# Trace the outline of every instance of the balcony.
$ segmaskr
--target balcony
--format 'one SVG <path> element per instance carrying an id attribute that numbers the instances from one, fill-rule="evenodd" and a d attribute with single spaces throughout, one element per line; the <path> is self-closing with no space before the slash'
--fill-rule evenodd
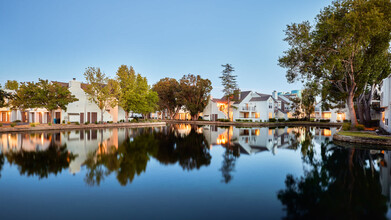
<path id="1" fill-rule="evenodd" d="M 255 111 L 255 107 L 249 106 L 244 106 L 240 108 L 242 109 L 240 110 L 245 111 Z"/>

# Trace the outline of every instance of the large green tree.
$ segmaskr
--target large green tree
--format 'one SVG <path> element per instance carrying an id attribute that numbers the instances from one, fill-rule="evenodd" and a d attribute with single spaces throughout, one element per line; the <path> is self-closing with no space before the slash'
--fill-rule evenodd
<path id="1" fill-rule="evenodd" d="M 191 74 L 187 74 L 189 75 L 184 75 L 180 81 L 180 90 L 181 88 L 180 96 L 181 100 L 185 107 L 188 112 L 189 110 L 192 120 L 197 120 L 199 113 L 203 111 L 207 105 L 210 97 L 210 93 L 212 89 L 211 81 L 208 79 L 204 79 L 199 75 L 195 76 Z"/>
<path id="2" fill-rule="evenodd" d="M 68 104 L 79 100 L 73 95 L 71 93 L 67 87 L 62 87 L 59 83 L 55 82 L 50 82 L 47 80 L 39 79 L 39 82 L 36 83 L 37 88 L 34 89 L 35 93 L 33 98 L 35 107 L 46 108 L 49 112 L 49 117 L 52 122 L 53 120 L 52 115 L 53 111 L 59 108 L 66 111 Z"/>
<path id="3" fill-rule="evenodd" d="M 134 96 L 135 90 L 134 92 L 135 86 L 136 74 L 132 66 L 121 65 L 118 69 L 116 75 L 119 86 L 118 104 L 124 109 L 126 121 L 128 120 L 129 112 L 133 110 L 134 110 L 135 97 Z"/>
<path id="4" fill-rule="evenodd" d="M 159 97 L 159 103 L 158 101 L 159 110 L 163 111 L 166 110 L 170 118 L 170 119 L 174 119 L 179 110 L 181 109 L 182 105 L 181 101 L 179 97 L 180 90 L 180 86 L 177 80 L 172 78 L 166 78 L 168 77 L 161 79 L 157 83 L 153 85 L 152 90 L 157 92 L 157 93 Z"/>
<path id="5" fill-rule="evenodd" d="M 234 94 L 238 89 L 238 87 L 236 79 L 237 76 L 232 74 L 235 71 L 232 65 L 227 63 L 227 64 L 220 66 L 224 67 L 223 71 L 222 72 L 222 76 L 220 76 L 221 81 L 222 79 L 223 90 L 222 90 L 227 100 L 227 116 L 229 120 L 231 120 L 230 113 L 230 108 L 231 104 L 230 101 L 234 95 Z"/>
<path id="6" fill-rule="evenodd" d="M 289 83 L 299 80 L 319 83 L 322 94 L 331 94 L 321 96 L 329 98 L 333 101 L 344 100 L 347 104 L 353 126 L 357 124 L 357 119 L 353 100 L 365 89 L 365 85 L 372 84 L 375 79 L 380 80 L 389 73 L 389 44 L 391 37 L 391 2 L 387 0 L 345 0 L 343 1 L 334 1 L 331 5 L 324 8 L 316 17 L 315 25 L 311 26 L 308 21 L 298 24 L 287 25 L 285 41 L 289 44 L 290 48 L 286 51 L 284 56 L 279 58 L 279 65 L 287 69 L 287 79 Z"/>
<path id="7" fill-rule="evenodd" d="M 101 123 L 103 123 L 103 115 L 107 108 L 114 107 L 116 106 L 118 101 L 116 97 L 118 93 L 115 89 L 117 88 L 114 81 L 110 80 L 103 72 L 101 72 L 100 68 L 93 67 L 89 67 L 85 70 L 84 74 L 87 84 L 85 91 L 88 95 L 89 100 L 97 105 L 101 111 Z"/>
<path id="8" fill-rule="evenodd" d="M 8 100 L 11 98 L 11 94 L 9 94 L 9 93 L 5 91 L 0 87 L 0 108 L 3 107 L 7 106 L 9 104 Z"/>

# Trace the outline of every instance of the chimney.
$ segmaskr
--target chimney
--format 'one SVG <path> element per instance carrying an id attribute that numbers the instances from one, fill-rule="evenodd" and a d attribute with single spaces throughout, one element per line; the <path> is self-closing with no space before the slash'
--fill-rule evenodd
<path id="1" fill-rule="evenodd" d="M 278 95 L 276 90 L 275 89 L 272 93 L 272 97 L 275 99 L 278 99 Z"/>
<path id="2" fill-rule="evenodd" d="M 76 79 L 77 78 L 73 78 L 74 82 Z"/>

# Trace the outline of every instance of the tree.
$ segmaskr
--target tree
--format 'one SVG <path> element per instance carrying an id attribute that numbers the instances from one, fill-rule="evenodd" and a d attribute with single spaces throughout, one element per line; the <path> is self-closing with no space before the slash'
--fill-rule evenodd
<path id="1" fill-rule="evenodd" d="M 129 112 L 133 110 L 134 108 L 134 92 L 136 75 L 134 70 L 132 66 L 127 67 L 126 65 L 121 65 L 118 69 L 116 74 L 118 83 L 119 83 L 119 87 L 118 104 L 124 109 L 126 121 L 127 121 L 129 116 Z"/>
<path id="2" fill-rule="evenodd" d="M 316 96 L 318 95 L 317 90 L 316 84 L 314 88 L 314 86 L 308 86 L 304 89 L 302 91 L 301 104 L 301 108 L 303 111 L 308 121 L 309 119 L 310 121 L 310 116 L 315 110 Z"/>
<path id="3" fill-rule="evenodd" d="M 10 94 L 2 89 L 1 88 L 0 86 L 0 108 L 3 107 L 7 106 L 9 104 L 8 101 L 11 97 L 11 94 Z"/>
<path id="4" fill-rule="evenodd" d="M 200 75 L 195 76 L 191 74 L 187 74 L 189 75 L 184 75 L 180 81 L 180 89 L 181 87 L 180 97 L 185 107 L 190 113 L 192 120 L 198 120 L 198 114 L 204 110 L 209 101 L 210 93 L 212 89 L 211 82 L 209 79 L 202 79 Z"/>
<path id="5" fill-rule="evenodd" d="M 115 107 L 117 104 L 117 100 L 116 96 L 119 92 L 115 91 L 116 88 L 115 83 L 107 78 L 105 74 L 101 72 L 100 68 L 92 67 L 88 67 L 84 73 L 85 78 L 87 82 L 87 85 L 85 90 L 88 96 L 89 100 L 97 105 L 101 111 L 101 123 L 103 123 L 103 115 L 107 108 L 111 107 Z"/>
<path id="6" fill-rule="evenodd" d="M 354 98 L 364 90 L 365 85 L 373 83 L 373 79 L 380 80 L 389 73 L 390 58 L 389 43 L 391 39 L 391 2 L 387 0 L 372 0 L 368 1 L 350 0 L 335 1 L 329 6 L 324 8 L 317 16 L 315 25 L 311 26 L 309 22 L 288 25 L 285 32 L 287 37 L 283 40 L 288 42 L 290 49 L 284 52 L 284 56 L 279 58 L 279 65 L 288 69 L 286 76 L 289 83 L 299 80 L 318 83 L 323 94 L 332 94 L 321 96 L 337 100 L 344 100 L 347 104 L 353 126 L 357 124 L 357 119 L 354 107 Z"/>
<path id="7" fill-rule="evenodd" d="M 68 88 L 64 87 L 59 84 L 55 82 L 50 82 L 47 80 L 39 79 L 39 82 L 36 83 L 32 82 L 22 82 L 16 91 L 11 101 L 11 105 L 14 107 L 17 107 L 23 110 L 30 108 L 46 108 L 49 112 L 49 119 L 53 120 L 52 114 L 53 110 L 60 108 L 66 110 L 68 104 L 78 100 L 74 95 L 72 95 Z"/>
<path id="8" fill-rule="evenodd" d="M 32 82 L 23 82 L 21 83 L 20 83 L 19 87 L 16 91 L 13 98 L 10 103 L 13 108 L 17 107 L 18 108 L 22 110 L 24 110 L 30 108 L 34 108 L 38 107 L 36 101 L 36 94 L 38 94 L 38 89 L 39 89 L 36 83 Z"/>
<path id="9" fill-rule="evenodd" d="M 182 105 L 181 101 L 179 97 L 180 89 L 180 85 L 176 79 L 165 77 L 167 78 L 160 79 L 157 83 L 153 85 L 152 90 L 157 92 L 159 99 L 158 105 L 160 110 L 167 110 L 168 116 L 169 114 L 170 119 L 174 119 L 179 110 L 181 109 Z"/>
<path id="10" fill-rule="evenodd" d="M 143 77 L 139 74 L 137 74 L 136 79 L 136 85 L 134 91 L 135 98 L 136 104 L 134 107 L 134 111 L 142 114 L 145 115 L 148 113 L 155 111 L 157 109 L 158 95 L 155 91 L 154 92 L 148 84 L 146 77 Z"/>
<path id="11" fill-rule="evenodd" d="M 301 116 L 302 112 L 301 105 L 302 107 L 301 103 L 302 103 L 300 98 L 298 97 L 292 97 L 294 98 L 290 98 L 291 102 L 290 108 L 293 112 L 293 114 L 292 114 L 295 118 L 299 118 Z"/>
<path id="12" fill-rule="evenodd" d="M 46 108 L 49 112 L 49 117 L 51 121 L 53 121 L 52 112 L 57 109 L 61 109 L 66 111 L 68 104 L 79 100 L 73 95 L 71 93 L 67 87 L 62 87 L 59 83 L 55 82 L 50 83 L 48 80 L 39 79 L 39 81 L 36 85 L 35 94 L 33 98 L 33 102 L 34 102 L 33 106 L 37 107 Z"/>
<path id="13" fill-rule="evenodd" d="M 238 86 L 236 80 L 237 75 L 233 75 L 231 74 L 235 71 L 231 64 L 226 63 L 228 64 L 222 65 L 220 66 L 224 67 L 224 70 L 222 72 L 222 76 L 218 77 L 222 80 L 223 90 L 222 90 L 227 100 L 227 116 L 229 120 L 231 120 L 230 113 L 230 107 L 231 105 L 230 100 L 232 100 L 231 98 L 238 89 Z"/>
<path id="14" fill-rule="evenodd" d="M 15 80 L 7 80 L 7 82 L 5 84 L 5 89 L 12 90 L 17 90 L 19 86 L 19 83 Z"/>

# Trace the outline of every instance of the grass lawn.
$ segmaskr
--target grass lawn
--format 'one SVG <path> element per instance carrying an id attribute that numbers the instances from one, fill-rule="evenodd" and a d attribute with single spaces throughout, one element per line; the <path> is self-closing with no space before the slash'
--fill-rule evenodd
<path id="1" fill-rule="evenodd" d="M 364 132 L 355 132 L 345 131 L 341 131 L 337 134 L 348 136 L 359 137 L 367 138 L 380 139 L 387 140 L 391 140 L 391 137 L 377 135 L 372 133 Z"/>

